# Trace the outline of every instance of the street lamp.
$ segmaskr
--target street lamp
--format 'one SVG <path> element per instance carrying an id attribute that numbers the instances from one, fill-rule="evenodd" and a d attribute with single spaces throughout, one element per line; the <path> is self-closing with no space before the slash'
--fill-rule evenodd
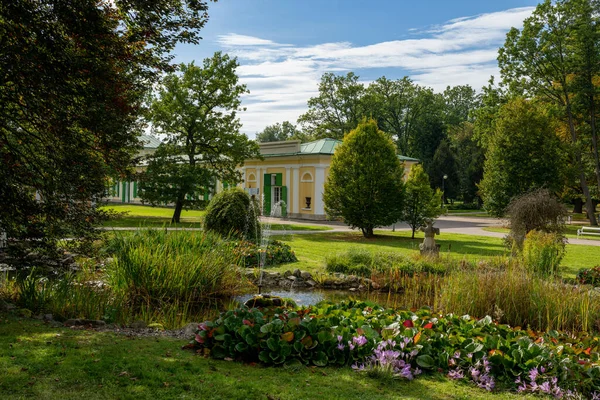
<path id="1" fill-rule="evenodd" d="M 443 175 L 442 186 L 442 207 L 444 207 L 445 203 L 445 181 L 448 177 L 448 175 L 446 174 Z"/>

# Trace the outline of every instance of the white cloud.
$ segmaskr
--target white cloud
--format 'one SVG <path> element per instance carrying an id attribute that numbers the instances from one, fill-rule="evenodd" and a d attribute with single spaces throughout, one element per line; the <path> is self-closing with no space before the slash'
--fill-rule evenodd
<path id="1" fill-rule="evenodd" d="M 400 78 L 406 74 L 419 84 L 441 91 L 448 86 L 468 84 L 478 89 L 487 83 L 490 75 L 498 75 L 496 59 L 498 47 L 502 45 L 506 34 L 512 26 L 520 27 L 523 20 L 531 14 L 533 7 L 524 7 L 450 20 L 444 24 L 423 29 L 409 29 L 411 39 L 380 42 L 362 46 L 356 46 L 349 42 L 322 43 L 310 46 L 298 46 L 278 43 L 272 40 L 232 33 L 218 37 L 218 42 L 226 51 L 238 57 L 241 65 L 238 70 L 242 82 L 247 84 L 251 93 L 242 99 L 247 111 L 241 115 L 244 131 L 252 137 L 267 125 L 286 120 L 295 121 L 299 115 L 306 111 L 306 100 L 317 94 L 320 77 L 325 72 L 344 72 L 353 71 L 359 75 L 373 68 L 384 68 L 396 70 L 397 74 L 387 73 L 388 78 Z"/>

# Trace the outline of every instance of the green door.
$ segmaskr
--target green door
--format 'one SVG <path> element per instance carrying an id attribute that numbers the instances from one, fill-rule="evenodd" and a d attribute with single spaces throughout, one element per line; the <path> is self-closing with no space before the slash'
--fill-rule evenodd
<path id="1" fill-rule="evenodd" d="M 126 182 L 122 182 L 122 202 L 125 203 L 127 198 L 127 184 Z"/>
<path id="2" fill-rule="evenodd" d="M 267 216 L 271 214 L 271 174 L 264 174 L 263 204 L 263 215 Z"/>

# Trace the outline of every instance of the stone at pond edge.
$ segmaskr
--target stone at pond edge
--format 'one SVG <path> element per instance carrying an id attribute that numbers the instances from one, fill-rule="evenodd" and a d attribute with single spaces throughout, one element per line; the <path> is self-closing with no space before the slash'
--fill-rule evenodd
<path id="1" fill-rule="evenodd" d="M 298 278 L 301 277 L 302 272 L 298 269 L 295 269 L 292 274 L 293 275 Z"/>
<path id="2" fill-rule="evenodd" d="M 184 335 L 186 336 L 193 337 L 198 329 L 198 327 L 199 323 L 197 322 L 193 322 L 188 324 L 183 328 Z"/>
<path id="3" fill-rule="evenodd" d="M 305 280 L 309 280 L 312 279 L 312 275 L 308 272 L 306 271 L 302 271 L 301 274 L 301 278 Z"/>
<path id="4" fill-rule="evenodd" d="M 139 330 L 147 328 L 147 323 L 141 320 L 137 320 L 131 324 L 131 328 L 134 329 Z"/>
<path id="5" fill-rule="evenodd" d="M 295 307 L 296 305 L 294 301 L 290 299 L 284 299 L 280 297 L 276 296 L 271 296 L 266 294 L 264 295 L 257 295 L 250 299 L 245 302 L 244 305 L 250 308 L 261 307 Z"/>

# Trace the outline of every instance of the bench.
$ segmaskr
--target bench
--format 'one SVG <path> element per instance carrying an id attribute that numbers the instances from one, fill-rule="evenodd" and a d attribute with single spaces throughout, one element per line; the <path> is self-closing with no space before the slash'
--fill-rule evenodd
<path id="1" fill-rule="evenodd" d="M 582 235 L 595 235 L 600 236 L 600 227 L 592 227 L 584 226 L 577 230 L 577 235 L 578 237 Z"/>

